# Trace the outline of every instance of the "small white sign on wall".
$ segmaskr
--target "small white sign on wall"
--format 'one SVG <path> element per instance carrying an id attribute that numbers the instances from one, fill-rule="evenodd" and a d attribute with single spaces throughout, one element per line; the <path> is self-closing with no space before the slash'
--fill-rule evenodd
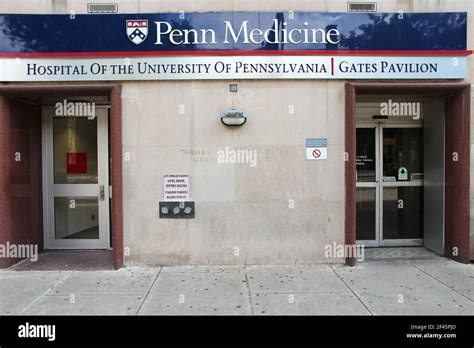
<path id="1" fill-rule="evenodd" d="M 164 186 L 164 201 L 189 201 L 189 174 L 169 174 L 164 176 L 163 180 Z"/>
<path id="2" fill-rule="evenodd" d="M 309 160 L 322 160 L 327 159 L 327 139 L 325 138 L 310 138 L 306 139 L 306 158 Z"/>

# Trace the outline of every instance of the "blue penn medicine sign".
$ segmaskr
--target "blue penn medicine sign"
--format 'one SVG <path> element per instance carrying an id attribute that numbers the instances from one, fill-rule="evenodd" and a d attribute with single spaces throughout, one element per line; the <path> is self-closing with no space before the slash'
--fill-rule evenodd
<path id="1" fill-rule="evenodd" d="M 466 12 L 440 13 L 370 13 L 256 12 L 201 13 L 56 15 L 30 15 L 0 14 L 0 81 L 63 80 L 102 80 L 260 78 L 463 78 L 466 74 L 466 56 L 471 52 L 466 50 L 467 16 Z"/>

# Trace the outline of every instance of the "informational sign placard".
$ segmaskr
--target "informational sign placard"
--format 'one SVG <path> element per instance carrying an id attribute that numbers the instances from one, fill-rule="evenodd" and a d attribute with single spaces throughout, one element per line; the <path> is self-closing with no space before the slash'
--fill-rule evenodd
<path id="1" fill-rule="evenodd" d="M 398 170 L 397 180 L 400 181 L 407 181 L 408 179 L 408 171 L 406 167 L 400 167 Z"/>
<path id="2" fill-rule="evenodd" d="M 155 55 L 192 55 L 199 56 L 223 53 L 227 55 L 269 54 L 285 54 L 326 52 L 333 56 L 343 51 L 353 54 L 388 55 L 402 51 L 409 54 L 456 55 L 455 51 L 466 50 L 468 19 L 467 12 L 425 12 L 360 13 L 302 12 L 290 10 L 286 11 L 244 12 L 181 12 L 177 4 L 175 12 L 159 13 L 80 14 L 72 16 L 68 14 L 0 14 L 0 55 L 12 57 L 99 57 L 112 56 L 125 57 Z"/>
<path id="3" fill-rule="evenodd" d="M 164 176 L 163 180 L 164 188 L 164 201 L 185 201 L 189 200 L 189 174 L 169 174 Z"/>
<path id="4" fill-rule="evenodd" d="M 306 139 L 306 158 L 309 160 L 322 160 L 327 159 L 327 139 L 325 138 L 310 138 Z"/>
<path id="5" fill-rule="evenodd" d="M 159 202 L 159 210 L 160 208 L 159 216 L 160 218 L 177 219 L 191 219 L 195 217 L 195 202 L 187 201 L 176 202 L 174 201 L 165 201 L 163 202 Z"/>
<path id="6" fill-rule="evenodd" d="M 30 59 L 24 58 L 10 59 L 4 58 L 0 59 L 0 81 L 53 81 L 134 80 L 201 80 L 224 79 L 461 79 L 467 77 L 467 57 L 405 57 L 365 56 L 361 57 L 347 56 L 242 56 L 216 57 L 157 57 L 123 58 L 67 59 Z"/>
<path id="7" fill-rule="evenodd" d="M 315 12 L 270 12 L 233 12 L 80 14 L 73 16 L 66 14 L 0 14 L 0 82 L 45 81 L 116 81 L 141 80 L 274 79 L 462 79 L 467 77 L 467 56 L 473 52 L 467 49 L 467 12 L 409 13 L 343 13 Z"/>

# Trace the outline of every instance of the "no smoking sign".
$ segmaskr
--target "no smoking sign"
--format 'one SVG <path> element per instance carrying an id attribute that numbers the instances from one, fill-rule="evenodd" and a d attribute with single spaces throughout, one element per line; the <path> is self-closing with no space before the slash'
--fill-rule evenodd
<path id="1" fill-rule="evenodd" d="M 321 157 L 321 151 L 319 149 L 315 149 L 314 151 L 313 149 L 313 157 L 317 159 Z"/>
<path id="2" fill-rule="evenodd" d="M 327 139 L 325 138 L 310 138 L 306 139 L 306 158 L 309 160 L 320 160 L 327 159 Z"/>

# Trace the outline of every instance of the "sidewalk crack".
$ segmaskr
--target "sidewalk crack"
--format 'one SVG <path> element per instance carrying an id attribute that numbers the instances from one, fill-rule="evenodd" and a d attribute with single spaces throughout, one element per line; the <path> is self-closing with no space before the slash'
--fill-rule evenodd
<path id="1" fill-rule="evenodd" d="M 329 267 L 336 275 L 346 286 L 352 293 L 360 302 L 369 313 L 373 316 L 374 314 L 367 306 L 362 300 L 347 283 L 337 272 L 332 266 L 333 265 L 328 265 Z"/>
<path id="2" fill-rule="evenodd" d="M 246 266 L 244 267 L 245 273 L 245 279 L 248 292 L 248 298 L 249 302 L 250 312 L 251 315 L 255 315 L 254 311 L 254 307 L 252 302 L 252 298 L 250 286 L 249 278 L 247 274 L 247 268 Z"/>
<path id="3" fill-rule="evenodd" d="M 58 286 L 62 284 L 66 279 L 70 277 L 73 272 L 70 272 L 56 282 L 49 288 L 44 292 L 33 300 L 31 303 L 21 310 L 19 314 L 23 314 L 27 311 L 35 304 L 45 297 L 54 289 Z"/>
<path id="4" fill-rule="evenodd" d="M 453 291 L 459 295 L 467 299 L 471 302 L 474 302 L 471 298 L 464 294 L 458 291 L 453 287 L 452 287 L 438 279 L 432 275 L 428 273 L 422 269 L 413 264 L 410 264 L 410 265 L 419 271 L 433 279 L 439 283 Z"/>
<path id="5" fill-rule="evenodd" d="M 148 297 L 150 293 L 152 288 L 154 287 L 155 283 L 156 282 L 158 277 L 161 273 L 163 269 L 163 267 L 160 267 L 160 269 L 157 274 L 150 287 L 144 297 L 144 298 L 136 312 L 135 315 L 138 315 L 143 305 Z"/>

